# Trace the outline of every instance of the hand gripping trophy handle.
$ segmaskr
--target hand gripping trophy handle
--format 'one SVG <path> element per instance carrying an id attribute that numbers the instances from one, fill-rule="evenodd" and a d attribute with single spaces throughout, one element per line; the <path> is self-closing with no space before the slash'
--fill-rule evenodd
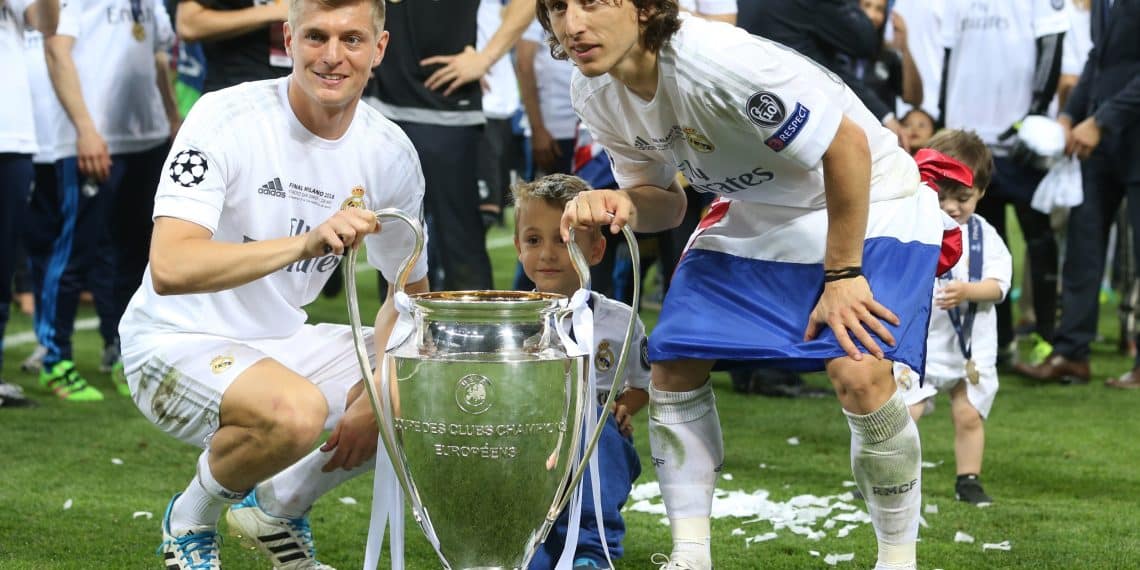
<path id="1" fill-rule="evenodd" d="M 624 378 L 638 318 L 637 313 L 641 290 L 640 256 L 636 236 L 628 224 L 621 228 L 631 256 L 633 290 L 631 304 L 632 310 L 631 317 L 626 329 L 621 351 L 607 398 L 599 415 L 597 426 L 581 456 L 581 462 L 567 487 L 571 491 L 577 487 L 588 467 L 588 461 L 596 448 L 607 420 L 612 412 L 613 406 Z M 575 232 L 572 227 L 569 231 L 568 250 L 575 269 L 579 276 L 581 289 L 590 290 L 590 268 L 588 262 L 575 241 Z M 547 516 L 547 524 L 553 525 L 572 497 L 572 492 L 566 492 L 562 499 L 556 502 Z"/>
<path id="2" fill-rule="evenodd" d="M 357 249 L 351 247 L 347 252 L 342 266 L 345 276 L 346 294 L 350 321 L 357 358 L 364 379 L 364 383 L 376 419 L 384 449 L 394 466 L 400 465 L 396 450 L 396 438 L 391 419 L 391 400 L 386 389 L 382 394 L 378 393 L 364 338 L 360 316 L 355 274 Z M 387 208 L 373 212 L 378 221 L 389 220 L 398 220 L 409 226 L 414 236 L 413 252 L 401 263 L 398 271 L 393 298 L 404 296 L 408 279 L 412 269 L 422 253 L 425 243 L 423 228 L 418 221 L 399 209 Z M 412 488 L 410 479 L 404 469 L 394 469 L 402 489 L 407 493 Z M 377 354 L 378 363 L 382 361 L 384 354 Z M 384 387 L 388 385 L 388 378 L 383 378 Z"/>

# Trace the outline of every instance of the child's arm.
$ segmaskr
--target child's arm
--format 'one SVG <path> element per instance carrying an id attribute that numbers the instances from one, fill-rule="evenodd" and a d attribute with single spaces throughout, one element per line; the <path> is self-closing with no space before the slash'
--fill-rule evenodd
<path id="1" fill-rule="evenodd" d="M 638 413 L 648 402 L 649 396 L 646 390 L 638 388 L 629 387 L 620 395 L 615 400 L 614 417 L 622 434 L 628 437 L 633 433 L 633 426 L 631 422 L 632 417 Z"/>
<path id="2" fill-rule="evenodd" d="M 953 308 L 966 301 L 975 302 L 998 302 L 1004 297 L 999 280 L 991 278 L 987 278 L 976 282 L 952 281 L 940 290 L 936 296 L 935 301 L 938 308 L 946 310 Z"/>

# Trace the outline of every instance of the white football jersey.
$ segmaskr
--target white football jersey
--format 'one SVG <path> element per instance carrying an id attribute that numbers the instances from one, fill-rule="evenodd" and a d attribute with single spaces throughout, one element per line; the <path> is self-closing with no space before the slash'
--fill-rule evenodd
<path id="1" fill-rule="evenodd" d="M 597 292 L 591 292 L 591 306 L 594 322 L 594 360 L 592 364 L 596 373 L 597 390 L 599 397 L 607 395 L 613 383 L 626 332 L 631 315 L 637 320 L 625 371 L 625 380 L 619 384 L 619 394 L 622 388 L 636 388 L 648 391 L 650 380 L 650 364 L 648 360 L 647 338 L 644 326 L 640 318 L 636 316 L 629 305 L 609 298 Z"/>
<path id="2" fill-rule="evenodd" d="M 897 13 L 904 18 L 907 31 L 907 41 L 908 47 L 922 82 L 923 92 L 923 100 L 920 107 L 933 117 L 937 118 L 944 56 L 944 49 L 940 36 L 941 22 L 943 10 L 943 0 L 895 0 L 891 13 Z M 897 107 L 896 115 L 901 119 L 912 107 L 899 98 L 896 103 Z M 888 25 L 887 32 L 888 37 L 892 37 L 892 27 Z"/>
<path id="3" fill-rule="evenodd" d="M 37 152 L 33 158 L 36 164 L 49 164 L 55 161 L 53 140 L 58 128 L 52 123 L 58 120 L 67 121 L 67 117 L 56 112 L 59 103 L 49 77 L 44 54 L 44 43 L 42 33 L 29 29 L 24 32 L 25 46 L 25 61 L 32 98 L 32 106 L 35 124 L 36 140 L 38 144 Z"/>
<path id="4" fill-rule="evenodd" d="M 538 93 L 540 110 L 544 125 L 554 138 L 560 140 L 574 139 L 577 132 L 578 119 L 570 100 L 570 88 L 574 65 L 568 60 L 558 60 L 553 57 L 546 42 L 546 33 L 536 18 L 523 35 L 522 39 L 539 44 L 535 55 L 534 70 Z"/>
<path id="5" fill-rule="evenodd" d="M 574 108 L 597 140 L 610 152 L 614 173 L 621 188 L 643 185 L 668 187 L 679 169 L 697 191 L 727 196 L 734 200 L 817 210 L 825 206 L 822 157 L 836 135 L 841 118 L 846 115 L 867 133 L 872 157 L 871 200 L 876 201 L 912 195 L 920 187 L 917 166 L 899 146 L 896 136 L 880 124 L 841 79 L 808 59 L 778 43 L 749 35 L 741 29 L 682 15 L 682 27 L 662 49 L 658 60 L 659 80 L 654 100 L 644 101 L 608 74 L 588 79 L 576 70 L 571 88 Z"/>
<path id="6" fill-rule="evenodd" d="M 288 76 L 280 79 L 252 82 L 207 94 L 195 104 L 179 132 L 166 163 L 156 195 L 154 217 L 178 217 L 211 230 L 215 241 L 239 243 L 300 235 L 320 225 L 359 195 L 367 209 L 397 208 L 419 219 L 422 215 L 424 181 L 416 151 L 402 130 L 367 105 L 357 105 L 351 126 L 339 140 L 325 140 L 314 135 L 299 122 L 287 101 Z M 337 270 L 340 256 L 328 255 L 291 264 L 263 278 L 235 288 L 214 293 L 158 296 L 153 289 L 149 267 L 122 320 L 124 337 L 138 331 L 166 330 L 204 333 L 240 339 L 280 338 L 292 335 L 307 319 L 303 306 L 315 300 L 332 271 Z M 382 232 L 365 237 L 368 261 L 394 282 L 399 265 L 412 251 L 413 234 L 401 221 L 383 222 Z M 426 255 L 421 255 L 408 280 L 413 282 L 427 275 Z"/>
<path id="7" fill-rule="evenodd" d="M 6 0 L 0 4 L 0 76 L 5 77 L 5 86 L 0 97 L 0 153 L 34 154 L 38 150 L 37 145 L 31 93 L 25 61 L 23 30 L 25 26 L 25 15 L 30 0 Z"/>
<path id="8" fill-rule="evenodd" d="M 161 0 L 144 0 L 132 7 L 132 0 L 71 0 L 62 3 L 57 35 L 74 37 L 75 42 L 71 52 L 79 78 L 84 102 L 97 130 L 107 144 L 111 154 L 133 153 L 153 148 L 169 138 L 170 129 L 156 80 L 155 53 L 169 49 L 175 40 L 169 16 Z M 61 105 L 55 102 L 50 120 L 56 129 L 51 138 L 51 151 L 56 159 L 76 156 L 76 132 Z M 141 25 L 141 31 L 136 31 L 135 20 Z"/>
<path id="9" fill-rule="evenodd" d="M 933 377 L 960 378 L 965 376 L 965 360 L 958 343 L 958 338 L 948 312 L 933 305 L 927 340 L 926 374 Z M 974 214 L 981 222 L 982 236 L 982 279 L 993 279 L 997 281 L 1004 299 L 1011 285 L 1012 261 L 1010 252 L 995 228 L 982 217 Z M 977 303 L 976 314 L 971 335 L 972 358 L 979 367 L 990 367 L 995 366 L 998 346 L 995 302 Z M 958 281 L 969 281 L 970 236 L 968 224 L 962 224 L 963 250 L 960 260 L 950 271 L 950 279 Z M 949 282 L 940 277 L 935 283 L 935 293 Z M 963 303 L 960 308 L 964 314 L 967 304 Z"/>
<path id="10" fill-rule="evenodd" d="M 488 87 L 483 93 L 482 106 L 485 117 L 492 119 L 509 119 L 520 108 L 521 104 L 517 81 L 511 57 L 502 57 L 493 64 L 484 77 Z M 481 0 L 477 14 L 477 32 L 476 49 L 481 51 L 502 23 L 501 13 L 505 7 L 500 0 Z"/>
<path id="11" fill-rule="evenodd" d="M 952 50 L 947 77 L 944 123 L 949 128 L 974 130 L 988 144 L 997 144 L 999 136 L 1028 113 L 1032 100 L 1037 53 L 1036 39 L 1048 35 L 1066 32 L 1071 25 L 1064 0 L 947 0 L 942 21 L 943 46 Z"/>

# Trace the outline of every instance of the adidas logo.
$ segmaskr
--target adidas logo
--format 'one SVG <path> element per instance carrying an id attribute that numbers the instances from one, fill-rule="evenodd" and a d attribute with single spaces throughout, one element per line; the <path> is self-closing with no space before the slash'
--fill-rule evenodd
<path id="1" fill-rule="evenodd" d="M 258 190 L 258 194 L 266 195 L 278 198 L 285 198 L 286 196 L 281 183 L 280 178 L 275 177 L 261 186 Z"/>

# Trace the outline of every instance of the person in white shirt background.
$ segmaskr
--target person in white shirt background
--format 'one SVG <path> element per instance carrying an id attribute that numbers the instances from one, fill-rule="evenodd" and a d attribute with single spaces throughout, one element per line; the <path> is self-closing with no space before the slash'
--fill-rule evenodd
<path id="1" fill-rule="evenodd" d="M 166 53 L 174 39 L 168 13 L 158 0 L 96 0 L 63 6 L 57 33 L 45 39 L 46 65 L 59 102 L 51 114 L 52 139 L 47 150 L 54 159 L 60 223 L 48 257 L 39 261 L 44 266 L 37 318 L 37 339 L 47 349 L 39 379 L 41 385 L 67 400 L 98 401 L 102 394 L 87 382 L 72 362 L 71 339 L 81 280 L 73 275 L 97 263 L 110 268 L 110 314 L 104 315 L 114 329 L 131 295 L 141 281 L 149 249 L 151 204 L 169 142 L 180 121 L 173 96 Z M 120 393 L 127 394 L 121 371 L 112 375 Z M 113 343 L 104 348 L 115 358 L 120 347 Z"/>
<path id="2" fill-rule="evenodd" d="M 2 359 L 4 331 L 7 325 L 12 298 L 12 279 L 16 250 L 9 246 L 17 241 L 18 224 L 22 224 L 26 215 L 26 204 L 33 178 L 32 156 L 38 149 L 32 104 L 32 97 L 25 63 L 23 30 L 26 26 L 47 34 L 54 34 L 58 23 L 60 8 L 58 0 L 4 0 L 0 5 L 0 69 L 7 81 L 0 106 L 0 243 L 6 244 L 0 249 L 0 363 Z M 5 382 L 0 377 L 0 406 L 26 405 L 30 402 L 23 394 L 21 389 Z"/>

